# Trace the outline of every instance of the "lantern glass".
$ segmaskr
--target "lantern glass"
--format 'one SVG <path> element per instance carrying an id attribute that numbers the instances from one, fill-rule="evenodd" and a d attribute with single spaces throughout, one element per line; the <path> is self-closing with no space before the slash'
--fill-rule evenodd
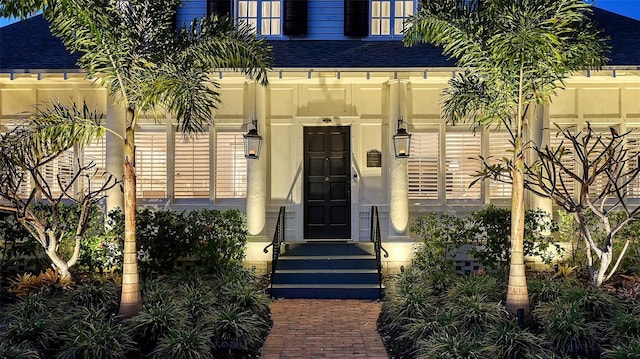
<path id="1" fill-rule="evenodd" d="M 408 133 L 405 128 L 402 128 L 401 126 L 403 122 L 401 118 L 398 122 L 398 126 L 397 133 L 393 136 L 394 152 L 396 158 L 406 158 L 410 157 L 411 134 Z"/>
<path id="2" fill-rule="evenodd" d="M 260 155 L 263 138 L 258 134 L 257 129 L 251 129 L 247 134 L 243 136 L 245 158 L 250 159 L 258 159 Z"/>

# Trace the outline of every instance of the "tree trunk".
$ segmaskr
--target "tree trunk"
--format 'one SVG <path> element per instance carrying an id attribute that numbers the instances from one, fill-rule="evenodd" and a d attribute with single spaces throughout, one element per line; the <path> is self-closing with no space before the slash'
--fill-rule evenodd
<path id="1" fill-rule="evenodd" d="M 607 245 L 600 256 L 599 261 L 600 259 L 599 268 L 595 272 L 592 281 L 594 286 L 598 288 L 601 286 L 605 279 L 605 275 L 608 268 L 611 263 L 613 258 L 612 253 L 613 250 L 612 245 Z"/>
<path id="2" fill-rule="evenodd" d="M 524 258 L 524 215 L 525 211 L 524 204 L 524 184 L 522 170 L 524 163 L 524 159 L 520 156 L 521 146 L 516 146 L 514 153 L 515 159 L 512 174 L 513 179 L 512 192 L 511 231 L 510 239 L 511 243 L 510 256 L 510 267 L 506 303 L 506 307 L 509 313 L 516 315 L 519 308 L 523 309 L 525 317 L 529 314 L 529 301 Z"/>
<path id="3" fill-rule="evenodd" d="M 137 258 L 136 237 L 136 185 L 135 160 L 134 131 L 132 127 L 128 127 L 126 131 L 124 172 L 123 184 L 124 190 L 124 211 L 125 223 L 123 260 L 122 287 L 121 300 L 119 310 L 119 315 L 125 317 L 130 317 L 138 314 L 142 307 L 140 290 Z"/>

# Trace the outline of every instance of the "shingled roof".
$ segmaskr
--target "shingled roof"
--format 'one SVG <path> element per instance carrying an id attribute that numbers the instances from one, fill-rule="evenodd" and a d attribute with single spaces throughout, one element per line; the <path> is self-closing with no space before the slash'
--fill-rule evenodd
<path id="1" fill-rule="evenodd" d="M 403 68 L 449 67 L 455 63 L 444 57 L 439 49 L 430 45 L 423 44 L 408 48 L 399 41 L 322 40 L 302 40 L 280 41 L 268 41 L 273 48 L 274 68 Z M 67 70 L 76 69 L 77 54 L 68 54 L 60 40 L 51 35 L 46 21 L 41 15 L 0 28 L 0 72 L 39 70 Z M 593 18 L 599 27 L 604 29 L 612 48 L 608 65 L 617 66 L 640 66 L 640 21 L 628 18 L 611 12 L 595 8 Z"/>

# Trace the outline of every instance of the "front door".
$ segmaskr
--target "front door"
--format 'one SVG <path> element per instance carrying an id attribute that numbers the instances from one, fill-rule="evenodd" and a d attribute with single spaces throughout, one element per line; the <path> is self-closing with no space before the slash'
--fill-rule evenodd
<path id="1" fill-rule="evenodd" d="M 349 239 L 351 230 L 350 225 L 351 221 L 350 204 L 351 191 L 350 170 L 350 127 L 344 126 L 304 127 L 304 231 L 305 239 Z"/>

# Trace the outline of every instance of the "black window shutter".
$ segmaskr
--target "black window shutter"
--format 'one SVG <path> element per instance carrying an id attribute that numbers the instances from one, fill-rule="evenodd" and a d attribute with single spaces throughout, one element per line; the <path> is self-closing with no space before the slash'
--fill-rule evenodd
<path id="1" fill-rule="evenodd" d="M 284 24 L 283 33 L 284 35 L 299 36 L 307 35 L 308 27 L 307 28 L 308 18 L 308 4 L 307 0 L 284 0 Z"/>
<path id="2" fill-rule="evenodd" d="M 231 0 L 207 0 L 207 16 L 211 15 L 212 13 L 216 13 L 220 15 L 226 15 L 231 13 Z"/>
<path id="3" fill-rule="evenodd" d="M 344 5 L 344 36 L 354 36 L 361 37 L 368 36 L 369 32 L 369 0 L 345 0 Z"/>

